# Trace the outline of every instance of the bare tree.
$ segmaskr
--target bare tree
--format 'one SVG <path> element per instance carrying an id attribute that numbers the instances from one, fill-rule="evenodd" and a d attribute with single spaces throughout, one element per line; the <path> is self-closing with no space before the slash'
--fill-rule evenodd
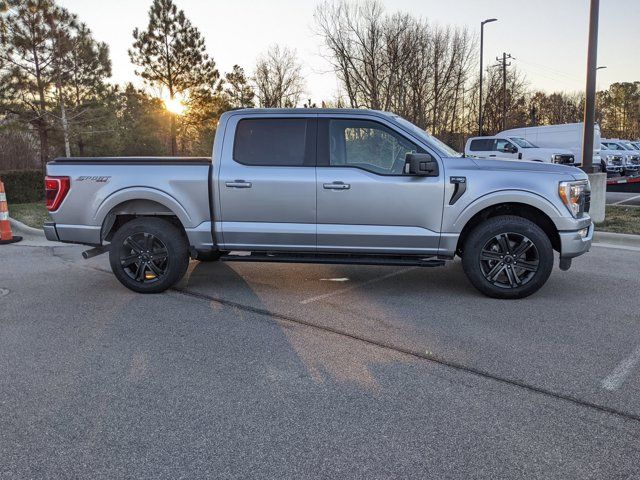
<path id="1" fill-rule="evenodd" d="M 485 99 L 483 105 L 483 113 L 485 121 L 484 129 L 487 134 L 497 133 L 503 129 L 502 119 L 503 115 L 503 86 L 501 69 L 493 65 L 486 68 L 485 75 L 486 81 Z M 507 71 L 507 128 L 524 126 L 528 123 L 529 113 L 527 101 L 528 93 L 528 85 L 526 77 L 513 65 Z"/>
<path id="2" fill-rule="evenodd" d="M 282 48 L 277 45 L 273 45 L 257 60 L 253 81 L 255 85 L 256 95 L 259 101 L 260 106 L 266 108 L 292 108 L 298 104 L 304 91 L 304 80 L 301 72 L 302 67 L 297 58 L 296 52 L 288 48 Z"/>
<path id="3" fill-rule="evenodd" d="M 351 107 L 389 110 L 405 117 L 419 126 L 440 133 L 452 128 L 462 104 L 462 93 L 469 82 L 474 50 L 474 40 L 468 30 L 448 27 L 431 27 L 426 21 L 405 13 L 386 14 L 380 1 L 372 0 L 354 3 L 344 0 L 329 1 L 319 5 L 313 15 L 328 52 L 327 56 L 341 83 Z"/>

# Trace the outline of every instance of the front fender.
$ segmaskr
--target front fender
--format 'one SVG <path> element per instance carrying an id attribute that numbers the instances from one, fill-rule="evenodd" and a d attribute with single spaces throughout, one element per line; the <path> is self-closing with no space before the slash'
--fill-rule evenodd
<path id="1" fill-rule="evenodd" d="M 525 204 L 536 208 L 547 215 L 559 229 L 564 223 L 560 220 L 563 216 L 556 206 L 548 200 L 542 196 L 531 192 L 516 190 L 503 190 L 490 193 L 478 198 L 466 206 L 456 217 L 448 231 L 452 233 L 460 233 L 469 220 L 478 213 L 486 208 L 505 203 L 516 203 Z"/>

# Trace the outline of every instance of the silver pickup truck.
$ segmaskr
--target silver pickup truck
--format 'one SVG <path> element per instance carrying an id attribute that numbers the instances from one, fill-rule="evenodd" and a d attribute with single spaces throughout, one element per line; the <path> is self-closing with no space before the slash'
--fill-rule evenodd
<path id="1" fill-rule="evenodd" d="M 535 292 L 546 282 L 553 268 L 554 250 L 559 252 L 560 269 L 569 269 L 572 258 L 589 251 L 594 227 L 589 216 L 590 187 L 586 174 L 572 166 L 521 161 L 467 159 L 399 116 L 379 111 L 331 109 L 247 109 L 223 113 L 216 132 L 212 158 L 60 158 L 48 163 L 46 183 L 47 204 L 52 220 L 44 225 L 49 240 L 86 244 L 96 247 L 85 252 L 85 258 L 108 251 L 113 274 L 127 287 L 141 293 L 161 292 L 178 282 L 187 269 L 190 257 L 203 261 L 249 261 L 438 266 L 458 255 L 468 279 L 481 293 L 498 298 L 522 298 Z"/>

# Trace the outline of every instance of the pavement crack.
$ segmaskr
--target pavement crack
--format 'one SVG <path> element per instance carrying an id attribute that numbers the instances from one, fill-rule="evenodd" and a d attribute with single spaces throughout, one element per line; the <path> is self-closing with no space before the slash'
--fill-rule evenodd
<path id="1" fill-rule="evenodd" d="M 214 301 L 222 305 L 235 308 L 260 315 L 305 326 L 324 332 L 341 336 L 381 348 L 410 356 L 501 383 L 519 388 L 551 398 L 572 403 L 579 406 L 625 419 L 640 422 L 640 415 L 635 414 L 581 399 L 572 395 L 566 394 L 542 387 L 529 384 L 523 381 L 502 376 L 471 366 L 456 362 L 439 356 L 377 340 L 368 338 L 335 328 L 316 324 L 293 316 L 270 311 L 266 309 L 245 305 L 237 302 L 193 291 L 180 287 L 172 287 L 171 290 L 186 296 L 209 301 Z"/>

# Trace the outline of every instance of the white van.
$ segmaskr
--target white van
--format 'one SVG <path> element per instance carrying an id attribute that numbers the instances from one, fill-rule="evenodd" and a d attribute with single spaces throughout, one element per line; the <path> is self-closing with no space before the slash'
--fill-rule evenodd
<path id="1" fill-rule="evenodd" d="M 575 156 L 575 160 L 576 166 L 581 166 L 583 162 L 582 146 L 584 131 L 584 122 L 544 126 L 527 127 L 505 130 L 498 135 L 520 136 L 541 147 L 553 147 L 569 149 Z M 593 164 L 601 164 L 600 153 L 600 149 L 601 137 L 599 125 L 594 124 L 594 153 Z"/>

